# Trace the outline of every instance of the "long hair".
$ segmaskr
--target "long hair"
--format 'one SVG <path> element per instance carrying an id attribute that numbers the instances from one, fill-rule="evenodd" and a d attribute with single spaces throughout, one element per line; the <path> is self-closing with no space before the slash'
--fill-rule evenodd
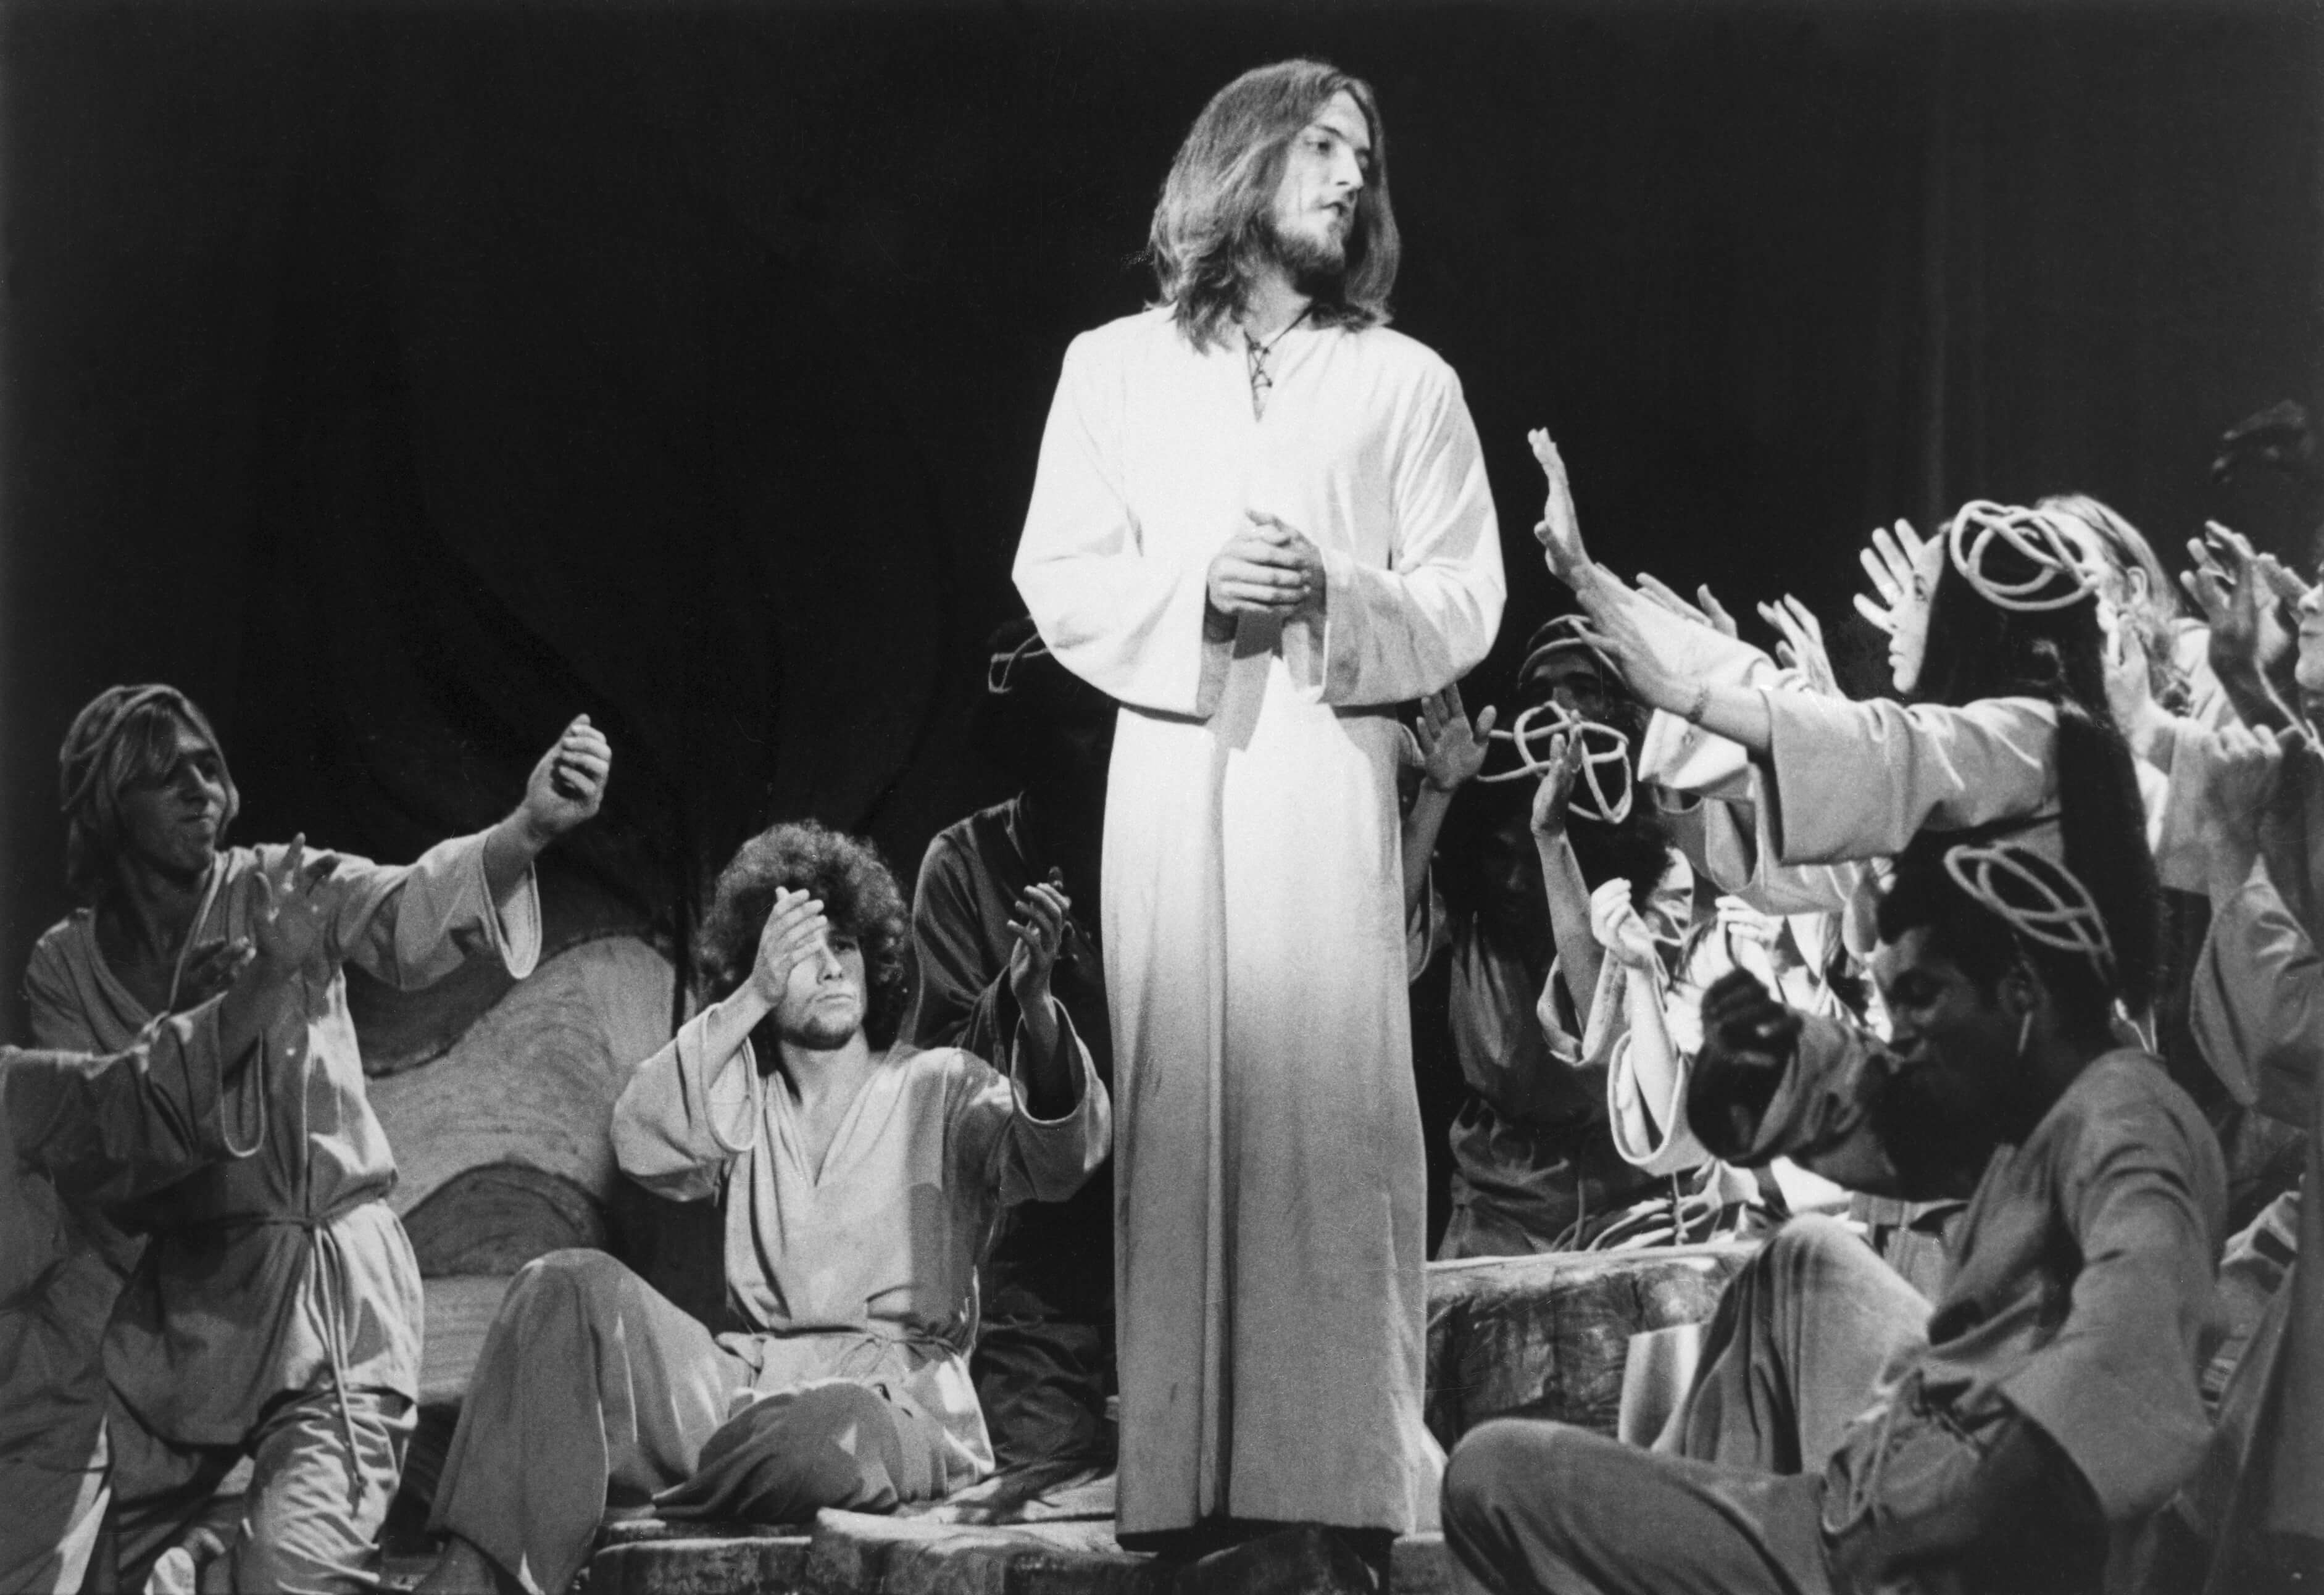
<path id="1" fill-rule="evenodd" d="M 2191 698 L 2190 683 L 2174 660 L 2177 641 L 2172 629 L 2187 614 L 2177 585 L 2144 536 L 2116 511 L 2089 494 L 2076 493 L 2048 495 L 2035 506 L 2060 516 L 2082 531 L 2107 563 L 2126 575 L 2134 568 L 2144 573 L 2145 597 L 2136 607 L 2125 606 L 2123 617 L 2137 636 L 2147 660 L 2150 688 L 2158 704 L 2173 713 L 2184 713 Z"/>
<path id="2" fill-rule="evenodd" d="M 1251 283 L 1269 259 L 1268 229 L 1290 143 L 1339 92 L 1348 93 L 1363 111 L 1372 141 L 1372 163 L 1345 241 L 1346 268 L 1337 282 L 1321 291 L 1308 315 L 1315 323 L 1357 329 L 1386 323 L 1401 251 L 1389 198 L 1385 131 L 1370 85 L 1323 62 L 1296 59 L 1247 71 L 1217 93 L 1196 119 L 1174 160 L 1152 218 L 1148 257 L 1156 273 L 1161 301 L 1171 306 L 1176 324 L 1197 350 L 1210 348 L 1245 306 Z"/>
<path id="3" fill-rule="evenodd" d="M 135 783 L 165 779 L 177 761 L 179 731 L 189 728 L 217 755 L 226 807 L 217 835 L 220 844 L 239 810 L 239 795 L 226 767 L 223 749 L 207 716 L 181 691 L 163 684 L 114 686 L 98 694 L 77 715 L 59 751 L 60 806 L 67 820 L 66 872 L 69 888 L 78 901 L 93 906 L 103 893 L 124 841 L 119 803 L 122 792 Z"/>
<path id="4" fill-rule="evenodd" d="M 1947 558 L 1941 565 L 1930 602 L 1918 701 L 1959 707 L 1981 699 L 2025 696 L 2052 703 L 2059 713 L 2054 761 L 2065 864 L 2091 891 L 2114 942 L 2124 994 L 2134 1009 L 2143 1008 L 2153 995 L 2158 938 L 2159 882 L 2145 836 L 2145 817 L 2132 754 L 2113 718 L 2105 687 L 2104 644 L 2094 594 L 2057 609 L 2030 612 L 2006 609 L 1985 599 Z M 1997 539 L 1983 562 L 1988 574 L 2005 584 L 2030 580 L 2036 573 L 2033 562 Z M 1940 840 L 1925 834 L 1912 845 L 1923 851 Z"/>
<path id="5" fill-rule="evenodd" d="M 777 824 L 744 844 L 721 874 L 697 936 L 696 956 L 707 998 L 717 1001 L 737 990 L 749 976 L 778 889 L 804 890 L 821 900 L 831 926 L 856 936 L 863 956 L 866 988 L 865 1036 L 873 1046 L 886 1046 L 899 1034 L 908 997 L 908 915 L 897 881 L 874 846 L 809 821 Z"/>

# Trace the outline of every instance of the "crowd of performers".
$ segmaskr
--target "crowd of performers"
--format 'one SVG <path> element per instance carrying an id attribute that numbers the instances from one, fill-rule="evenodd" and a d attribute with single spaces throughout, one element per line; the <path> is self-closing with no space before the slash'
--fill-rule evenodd
<path id="1" fill-rule="evenodd" d="M 1053 1483 L 1115 1470 L 1120 1542 L 1192 1561 L 1290 1525 L 1323 1525 L 1383 1588 L 1394 1537 L 1441 1526 L 1465 1588 L 1517 1590 L 2249 1590 L 2316 1578 L 2324 1523 L 2324 1295 L 2297 1256 L 2320 1243 L 2285 1146 L 2319 1156 L 2324 820 L 2324 590 L 2223 528 L 2190 545 L 2191 613 L 2144 537 L 2089 497 L 1967 504 L 1925 539 L 1900 521 L 1865 549 L 1865 616 L 1890 636 L 1891 692 L 1845 696 L 1813 615 L 1788 598 L 1762 604 L 1763 650 L 1714 599 L 1620 576 L 1585 548 L 1557 448 L 1534 436 L 1548 489 L 1538 539 L 1576 610 L 1539 626 L 1499 709 L 1471 715 L 1459 688 L 1503 624 L 1502 549 L 1472 424 L 1451 369 L 1383 322 L 1397 260 L 1379 107 L 1361 81 L 1298 60 L 1239 78 L 1203 111 L 1167 178 L 1151 236 L 1160 300 L 1068 349 L 1015 568 L 1029 614 L 994 638 L 983 716 L 1024 788 L 936 837 L 909 901 L 870 846 L 805 821 L 773 825 L 725 867 L 700 934 L 701 1005 L 622 1093 L 609 1130 L 623 1174 L 665 1196 L 719 1204 L 732 1332 L 715 1335 L 604 1253 L 556 1252 L 520 1272 L 486 1338 L 431 1510 L 446 1547 L 423 1588 L 567 1590 L 610 1513 L 797 1522 L 823 1506 L 887 1511 L 1011 1477 Z M 416 1414 L 421 1293 L 346 1006 L 344 965 L 409 987 L 484 956 L 522 977 L 540 951 L 532 860 L 599 807 L 613 751 L 583 718 L 546 753 L 509 818 L 397 868 L 290 845 L 227 847 L 237 798 L 217 736 L 182 694 L 157 685 L 106 691 L 77 719 L 60 756 L 68 873 L 84 906 L 40 941 L 25 979 L 39 1049 L 0 1058 L 0 1590 L 364 1588 Z M 1711 1319 L 1643 1357 L 1620 1439 L 1527 1417 L 1483 1424 L 1444 1455 L 1424 1424 L 1425 1260 L 1697 1241 L 1759 1240 Z M 230 1535 L 189 1535 L 226 1471 L 254 1464 Z M 1418 1079 L 1458 1077 L 1457 1109 L 1425 1121 Z"/>

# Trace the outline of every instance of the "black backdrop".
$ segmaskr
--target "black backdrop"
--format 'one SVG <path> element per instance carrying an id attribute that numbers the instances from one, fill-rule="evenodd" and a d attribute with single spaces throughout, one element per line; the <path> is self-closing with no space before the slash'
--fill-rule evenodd
<path id="1" fill-rule="evenodd" d="M 1059 354 L 1073 331 L 1136 307 L 1148 285 L 1133 257 L 1176 137 L 1209 92 L 1241 68 L 1296 51 L 1327 55 L 1379 86 L 1407 250 L 1398 321 L 1460 370 L 1485 442 L 1512 562 L 1511 620 L 1486 679 L 1553 599 L 1526 534 L 1538 503 L 1523 431 L 1546 423 L 1566 447 L 1586 524 L 1619 564 L 1718 582 L 1732 600 L 1797 590 L 1861 653 L 1850 551 L 1874 520 L 2072 485 L 2098 492 L 2166 538 L 2216 512 L 2266 527 L 2284 503 L 2209 489 L 2203 472 L 2221 428 L 2276 398 L 2319 399 L 2324 41 L 2318 8 L 1522 5 L 1197 9 L 1156 5 L 152 5 L 16 3 L 5 11 L 5 542 L 0 542 L 0 1029 L 22 1032 L 14 971 L 63 902 L 52 751 L 77 705 L 113 679 L 177 681 L 217 719 L 246 800 L 244 837 L 309 835 L 393 859 L 504 809 L 532 753 L 584 707 L 614 733 L 619 768 L 608 815 L 566 861 L 614 914 L 660 927 L 752 826 L 803 812 L 874 834 L 908 875 L 932 830 L 995 793 L 968 743 L 984 633 L 1014 605 L 1006 575 Z"/>

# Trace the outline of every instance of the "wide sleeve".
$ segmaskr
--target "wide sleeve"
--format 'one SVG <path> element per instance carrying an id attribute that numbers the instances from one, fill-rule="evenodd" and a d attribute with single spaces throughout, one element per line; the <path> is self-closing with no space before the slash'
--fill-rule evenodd
<path id="1" fill-rule="evenodd" d="M 1621 970 L 1622 997 L 1630 1015 L 1628 1026 L 1609 1049 L 1606 1098 L 1609 1128 L 1616 1151 L 1626 1161 L 1651 1175 L 1671 1176 L 1694 1169 L 1712 1158 L 1693 1133 L 1686 1118 L 1685 1104 L 1693 1056 L 1678 1046 L 1667 1020 L 1668 988 L 1658 964 L 1648 970 Z M 1597 1007 L 1593 1006 L 1591 1029 L 1598 1028 Z M 1608 958 L 1606 967 L 1616 968 L 1615 959 Z"/>
<path id="2" fill-rule="evenodd" d="M 92 1026 L 87 1006 L 77 998 L 60 931 L 52 931 L 37 942 L 27 965 L 23 984 L 30 1030 L 37 1046 L 50 1051 L 102 1055 L 115 1050 L 104 1045 Z"/>
<path id="3" fill-rule="evenodd" d="M 1000 1037 L 1011 1033 L 1018 1016 L 1004 960 L 998 970 L 988 970 L 982 917 L 970 877 L 974 865 L 948 836 L 940 834 L 930 842 L 914 891 L 912 927 L 920 978 L 919 998 L 912 1040 L 919 1047 L 956 1046 L 980 1056 L 993 1056 Z"/>
<path id="4" fill-rule="evenodd" d="M 1231 645 L 1205 638 L 1207 557 L 1161 558 L 1148 552 L 1123 488 L 1121 371 L 1099 336 L 1085 333 L 1069 346 L 1043 438 L 1031 498 L 1011 575 L 1048 650 L 1068 668 L 1120 702 L 1161 713 L 1205 717 L 1214 707 Z"/>
<path id="5" fill-rule="evenodd" d="M 330 954 L 392 987 L 407 990 L 431 985 L 473 956 L 490 951 L 502 958 L 511 975 L 521 980 L 531 973 L 540 954 L 541 921 L 536 879 L 530 867 L 504 900 L 494 903 L 486 882 L 484 860 L 487 832 L 440 842 L 409 866 L 380 865 L 350 854 L 337 854 L 331 880 L 337 896 L 327 935 Z M 261 860 L 272 865 L 281 850 L 266 849 Z"/>
<path id="6" fill-rule="evenodd" d="M 1392 475 L 1396 543 L 1386 567 L 1363 563 L 1343 548 L 1323 547 L 1327 600 L 1321 622 L 1310 618 L 1284 628 L 1284 659 L 1296 681 L 1323 703 L 1342 706 L 1391 704 L 1419 698 L 1460 679 L 1485 657 L 1498 632 L 1506 594 L 1498 524 L 1477 437 L 1455 374 L 1440 362 L 1429 365 Z"/>
<path id="7" fill-rule="evenodd" d="M 63 1195 L 99 1206 L 126 1201 L 173 1183 L 206 1165 L 236 1155 L 226 1134 L 229 1098 L 245 1080 L 263 1091 L 258 1071 L 237 1068 L 246 1059 L 225 1056 L 218 1026 L 218 1002 L 214 1000 L 186 1014 L 157 1022 L 134 1046 L 112 1055 L 8 1050 L 0 1056 L 0 1115 L 20 1161 L 46 1174 Z"/>
<path id="8" fill-rule="evenodd" d="M 2324 959 L 2263 868 L 2217 908 L 2190 979 L 2190 1025 L 2205 1059 L 2240 1102 L 2255 1103 L 2270 1117 L 2303 1129 L 2311 1122 L 2319 1056 L 2324 1057 Z"/>
<path id="9" fill-rule="evenodd" d="M 683 1025 L 672 1040 L 637 1068 L 615 1103 L 611 1129 L 616 1163 L 625 1175 L 650 1191 L 681 1202 L 715 1196 L 729 1163 L 756 1148 L 763 1120 L 763 1089 L 752 1047 L 748 1041 L 724 1056 L 711 1057 L 705 1044 L 707 1015 L 698 1015 Z"/>
<path id="10" fill-rule="evenodd" d="M 1840 862 L 1899 854 L 1923 827 L 1953 831 L 2041 814 L 2054 805 L 2056 708 L 2043 700 L 2022 697 L 1980 700 L 1964 706 L 1904 705 L 1885 698 L 1856 701 L 1800 692 L 1765 690 L 1772 733 L 1761 823 L 1768 831 L 1776 861 L 1787 864 Z"/>
<path id="11" fill-rule="evenodd" d="M 1104 1160 L 1111 1146 L 1111 1101 L 1084 1044 L 1060 1007 L 1061 1044 L 1070 1049 L 1076 1073 L 1076 1099 L 1070 1111 L 1052 1120 L 1035 1118 L 1028 1106 L 1022 1077 L 1023 1054 L 1030 1042 L 1020 1021 L 991 1065 L 964 1052 L 958 1056 L 962 1070 L 950 1098 L 948 1131 L 955 1179 L 1005 1206 L 1033 1200 L 1056 1202 L 1071 1197 Z"/>
<path id="12" fill-rule="evenodd" d="M 2161 1505 L 2191 1473 L 2211 1432 L 2197 1381 L 2199 1346 L 2212 1310 L 2215 1261 L 2223 1242 L 2226 1176 L 2214 1139 L 2189 1102 L 2174 1111 L 2148 1093 L 2128 1093 L 2082 1124 L 2068 1154 L 2059 1198 L 2081 1254 L 2066 1316 L 2056 1335 L 2002 1384 L 2000 1394 L 2051 1436 L 2080 1469 L 2110 1522 L 2130 1521 Z"/>

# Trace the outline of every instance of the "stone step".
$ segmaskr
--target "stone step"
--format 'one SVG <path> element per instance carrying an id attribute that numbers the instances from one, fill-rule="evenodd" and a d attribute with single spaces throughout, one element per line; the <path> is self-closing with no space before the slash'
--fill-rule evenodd
<path id="1" fill-rule="evenodd" d="M 1120 1550 L 1105 1523 L 982 1526 L 827 1510 L 813 1526 L 773 1529 L 722 1525 L 715 1534 L 659 1523 L 613 1526 L 587 1572 L 585 1595 L 1371 1595 L 1369 1576 L 1356 1557 L 1319 1529 L 1288 1529 L 1180 1566 Z M 1427 1534 L 1399 1539 L 1391 1553 L 1391 1595 L 1447 1595 L 1452 1584 L 1442 1535 Z"/>

